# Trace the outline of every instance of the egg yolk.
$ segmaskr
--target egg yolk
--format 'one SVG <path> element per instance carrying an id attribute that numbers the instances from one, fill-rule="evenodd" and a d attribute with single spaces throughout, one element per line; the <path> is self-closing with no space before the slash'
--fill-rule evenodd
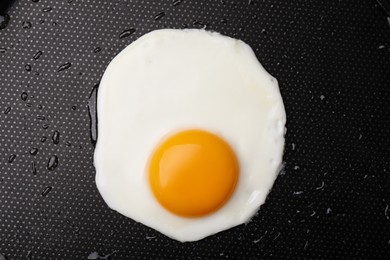
<path id="1" fill-rule="evenodd" d="M 171 136 L 161 143 L 155 150 L 151 157 L 149 167 L 149 179 L 152 191 L 160 204 L 172 213 L 186 217 L 198 217 L 207 215 L 219 209 L 231 196 L 235 188 L 238 179 L 239 169 L 237 158 L 233 151 L 227 143 L 219 137 L 206 131 L 200 130 L 186 130 L 177 133 Z"/>

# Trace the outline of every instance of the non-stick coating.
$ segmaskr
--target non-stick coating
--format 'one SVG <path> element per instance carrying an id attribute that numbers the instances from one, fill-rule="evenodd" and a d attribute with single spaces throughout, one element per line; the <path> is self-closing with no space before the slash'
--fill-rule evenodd
<path id="1" fill-rule="evenodd" d="M 375 0 L 317 1 L 252 0 L 248 1 L 161 1 L 19 0 L 8 9 L 9 25 L 0 32 L 0 259 L 107 259 L 200 259 L 327 258 L 387 258 L 390 254 L 390 107 L 390 21 Z M 240 39 L 251 45 L 262 64 L 279 82 L 287 113 L 287 128 L 284 171 L 278 178 L 266 202 L 251 222 L 194 243 L 178 243 L 109 209 L 100 196 L 94 182 L 93 152 L 88 111 L 88 101 L 92 88 L 97 84 L 110 60 L 125 47 L 140 36 L 152 30 L 166 28 L 206 28 Z"/>

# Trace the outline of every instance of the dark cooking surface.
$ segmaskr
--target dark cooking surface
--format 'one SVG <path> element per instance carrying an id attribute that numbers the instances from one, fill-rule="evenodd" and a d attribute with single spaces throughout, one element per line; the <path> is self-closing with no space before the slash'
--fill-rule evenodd
<path id="1" fill-rule="evenodd" d="M 16 1 L 8 12 L 10 19 L 8 26 L 0 32 L 0 259 L 99 259 L 98 254 L 115 259 L 181 258 L 185 259 L 236 258 L 356 258 L 388 257 L 390 253 L 390 130 L 390 22 L 376 1 L 294 1 L 248 0 L 235 4 L 231 1 L 175 1 L 147 1 L 33 0 Z M 266 69 L 278 79 L 287 111 L 286 162 L 285 171 L 278 178 L 267 200 L 253 221 L 197 242 L 181 244 L 168 238 L 109 209 L 101 198 L 94 183 L 93 148 L 90 140 L 88 99 L 93 86 L 97 84 L 109 61 L 127 45 L 148 31 L 164 27 L 179 28 L 184 26 L 210 29 L 241 39 L 250 44 Z"/>

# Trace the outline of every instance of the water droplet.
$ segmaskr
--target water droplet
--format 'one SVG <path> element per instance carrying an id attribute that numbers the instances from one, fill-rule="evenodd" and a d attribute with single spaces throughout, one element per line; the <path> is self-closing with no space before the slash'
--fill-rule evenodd
<path id="1" fill-rule="evenodd" d="M 237 30 L 239 31 L 243 31 L 243 28 L 241 27 Z"/>
<path id="2" fill-rule="evenodd" d="M 177 6 L 181 4 L 183 0 L 176 0 L 173 2 L 173 6 Z"/>
<path id="3" fill-rule="evenodd" d="M 220 20 L 221 23 L 226 24 L 227 22 L 227 20 L 223 18 Z"/>
<path id="4" fill-rule="evenodd" d="M 60 133 L 58 131 L 54 131 L 53 136 L 52 134 L 52 139 L 54 144 L 58 144 L 59 143 Z"/>
<path id="5" fill-rule="evenodd" d="M 16 158 L 16 154 L 11 154 L 8 158 L 8 163 L 12 163 Z"/>
<path id="6" fill-rule="evenodd" d="M 100 47 L 96 47 L 93 51 L 95 53 L 97 53 L 101 51 L 101 48 Z"/>
<path id="7" fill-rule="evenodd" d="M 28 94 L 25 92 L 24 91 L 21 95 L 21 99 L 24 101 L 26 101 L 28 97 Z"/>
<path id="8" fill-rule="evenodd" d="M 25 66 L 25 70 L 29 72 L 29 71 L 33 70 L 32 69 L 30 64 L 26 64 Z"/>
<path id="9" fill-rule="evenodd" d="M 32 2 L 36 3 L 40 1 L 41 0 L 32 0 Z"/>
<path id="10" fill-rule="evenodd" d="M 30 154 L 35 156 L 38 152 L 38 149 L 36 148 L 31 148 L 29 152 Z"/>
<path id="11" fill-rule="evenodd" d="M 76 110 L 78 108 L 76 106 L 72 106 L 72 110 Z"/>
<path id="12" fill-rule="evenodd" d="M 45 12 L 49 12 L 53 9 L 50 7 L 46 7 L 48 8 L 43 8 L 42 11 Z"/>
<path id="13" fill-rule="evenodd" d="M 30 29 L 32 26 L 31 22 L 27 21 L 23 21 L 22 26 L 24 29 Z"/>
<path id="14" fill-rule="evenodd" d="M 52 187 L 50 186 L 48 186 L 43 190 L 42 195 L 44 197 L 48 195 L 52 189 Z"/>
<path id="15" fill-rule="evenodd" d="M 53 171 L 58 165 L 58 157 L 54 155 L 50 157 L 47 164 L 47 168 L 49 171 Z"/>
<path id="16" fill-rule="evenodd" d="M 1 30 L 7 27 L 9 23 L 10 19 L 10 16 L 7 14 L 3 15 L 0 15 L 0 30 Z"/>
<path id="17" fill-rule="evenodd" d="M 7 256 L 0 253 L 0 260 L 8 260 L 8 257 Z"/>
<path id="18" fill-rule="evenodd" d="M 47 139 L 47 137 L 46 136 L 42 136 L 40 140 L 42 143 L 46 141 Z"/>
<path id="19" fill-rule="evenodd" d="M 71 143 L 68 141 L 67 140 L 65 144 L 67 144 L 65 145 L 69 147 L 70 145 L 71 147 Z"/>
<path id="20" fill-rule="evenodd" d="M 119 38 L 122 39 L 129 36 L 133 34 L 136 30 L 135 28 L 129 28 L 131 29 L 124 30 L 124 31 L 120 33 Z"/>
<path id="21" fill-rule="evenodd" d="M 27 107 L 31 107 L 33 105 L 31 103 L 27 103 L 26 105 Z"/>
<path id="22" fill-rule="evenodd" d="M 44 129 L 46 129 L 50 126 L 47 124 L 46 124 L 42 125 L 43 130 Z"/>
<path id="23" fill-rule="evenodd" d="M 34 162 L 32 162 L 31 166 L 32 174 L 35 175 L 37 174 L 36 163 Z"/>
<path id="24" fill-rule="evenodd" d="M 8 50 L 6 48 L 2 47 L 0 49 L 0 53 L 4 53 Z"/>
<path id="25" fill-rule="evenodd" d="M 67 69 L 71 67 L 71 63 L 70 62 L 66 62 L 68 63 L 65 63 L 59 66 L 57 70 L 59 72 L 60 72 Z"/>
<path id="26" fill-rule="evenodd" d="M 100 256 L 97 252 L 93 252 L 89 254 L 87 258 L 87 259 L 91 260 L 95 260 L 100 259 Z"/>
<path id="27" fill-rule="evenodd" d="M 38 109 L 42 109 L 44 107 L 42 105 L 38 105 Z"/>
<path id="28" fill-rule="evenodd" d="M 40 21 L 39 19 L 39 24 L 42 24 L 46 21 L 42 19 Z"/>
<path id="29" fill-rule="evenodd" d="M 90 120 L 90 137 L 93 144 L 95 145 L 97 140 L 97 135 L 98 131 L 97 126 L 97 106 L 96 108 L 97 102 L 97 96 L 99 84 L 98 84 L 94 86 L 90 94 L 88 102 L 88 109 Z"/>
<path id="30" fill-rule="evenodd" d="M 93 252 L 88 255 L 87 259 L 92 260 L 106 259 L 110 259 L 110 256 L 114 254 L 115 253 L 117 252 L 115 251 L 112 252 L 112 253 L 105 255 L 101 255 L 97 252 Z"/>
<path id="31" fill-rule="evenodd" d="M 162 12 L 158 13 L 158 14 L 154 16 L 154 20 L 156 20 L 156 21 L 160 19 L 165 16 L 165 12 Z"/>
<path id="32" fill-rule="evenodd" d="M 39 51 L 34 54 L 33 58 L 36 60 L 40 58 L 43 53 L 41 53 L 43 52 L 39 50 Z"/>
<path id="33" fill-rule="evenodd" d="M 45 116 L 42 116 L 40 115 L 36 117 L 36 119 L 41 120 L 45 120 Z"/>
<path id="34" fill-rule="evenodd" d="M 55 26 L 53 27 L 57 26 L 57 23 L 56 22 L 52 22 L 52 26 Z"/>
<path id="35" fill-rule="evenodd" d="M 5 111 L 4 110 L 4 114 L 8 114 L 11 110 L 11 107 L 7 107 Z"/>

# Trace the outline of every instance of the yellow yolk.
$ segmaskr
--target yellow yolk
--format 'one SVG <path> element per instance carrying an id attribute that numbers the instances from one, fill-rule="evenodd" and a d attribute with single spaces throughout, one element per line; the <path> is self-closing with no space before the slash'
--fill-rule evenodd
<path id="1" fill-rule="evenodd" d="M 187 217 L 197 217 L 206 215 L 216 211 L 229 199 L 235 188 L 238 179 L 239 169 L 237 158 L 233 151 L 227 143 L 219 137 L 211 133 L 201 130 L 185 130 L 177 133 L 171 136 L 158 146 L 151 157 L 149 168 L 149 179 L 152 191 L 161 205 L 174 214 Z"/>

